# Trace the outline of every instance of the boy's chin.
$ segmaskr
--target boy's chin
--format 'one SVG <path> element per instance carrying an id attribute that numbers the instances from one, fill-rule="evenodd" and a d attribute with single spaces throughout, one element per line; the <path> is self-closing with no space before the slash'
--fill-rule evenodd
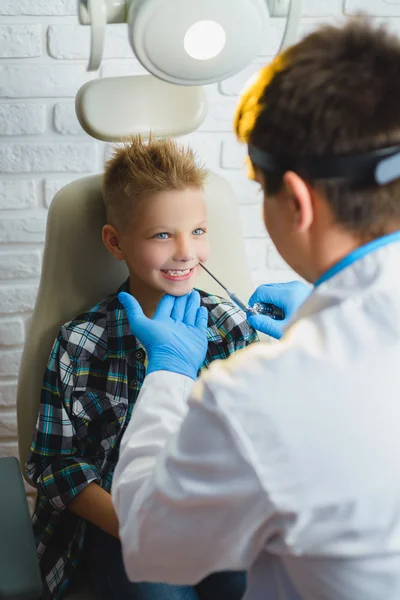
<path id="1" fill-rule="evenodd" d="M 178 285 L 175 283 L 171 285 L 167 285 L 163 286 L 163 291 L 167 294 L 172 295 L 177 297 L 186 295 L 187 294 L 191 292 L 193 288 L 193 283 L 189 282 L 183 282 Z"/>

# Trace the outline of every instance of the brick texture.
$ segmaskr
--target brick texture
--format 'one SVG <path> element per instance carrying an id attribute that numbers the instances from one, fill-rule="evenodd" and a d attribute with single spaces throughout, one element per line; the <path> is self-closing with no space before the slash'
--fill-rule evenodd
<path id="1" fill-rule="evenodd" d="M 384 17 L 400 17 L 400 0 L 345 0 L 344 7 L 345 14 L 349 15 L 356 14 L 360 12 L 363 12 L 373 16 Z"/>
<path id="2" fill-rule="evenodd" d="M 8 0 L 0 0 L 0 15 L 11 16 L 61 16 L 76 15 L 76 0 Z"/>
<path id="3" fill-rule="evenodd" d="M 65 97 L 74 97 L 79 87 L 89 80 L 93 79 L 93 75 L 86 72 L 85 66 L 81 64 L 68 65 L 62 64 L 56 66 L 40 64 L 28 65 L 26 63 L 15 65 L 11 63 L 4 63 L 0 65 L 0 98 L 41 98 L 48 97 L 52 98 Z"/>
<path id="4" fill-rule="evenodd" d="M 0 25 L 0 58 L 26 58 L 39 57 L 41 54 L 41 26 L 37 24 L 28 25 L 24 24 L 10 25 Z"/>
<path id="5" fill-rule="evenodd" d="M 37 201 L 37 192 L 35 180 L 16 180 L 4 179 L 0 181 L 0 210 L 4 209 L 21 210 L 35 206 Z"/>
<path id="6" fill-rule="evenodd" d="M 23 344 L 25 339 L 24 324 L 21 318 L 17 318 L 13 319 L 4 320 L 0 319 L 0 346 L 6 346 Z"/>
<path id="7" fill-rule="evenodd" d="M 97 157 L 96 147 L 94 143 L 85 141 L 84 143 L 62 143 L 50 142 L 30 143 L 17 143 L 0 144 L 0 171 L 4 173 L 29 173 L 34 172 L 38 173 L 51 172 L 85 172 L 95 170 Z"/>
<path id="8" fill-rule="evenodd" d="M 89 54 L 90 42 L 90 28 L 82 26 L 78 25 L 57 25 L 48 27 L 48 49 L 51 57 L 57 59 L 87 59 Z M 132 51 L 129 43 L 125 24 L 118 24 L 108 28 L 104 52 L 104 58 L 126 58 L 130 59 L 132 56 Z"/>
<path id="9" fill-rule="evenodd" d="M 38 250 L 24 251 L 25 250 L 12 251 L 4 251 L 0 251 L 0 281 L 13 280 L 31 278 L 37 279 L 40 274 L 40 264 L 41 266 L 40 254 Z M 12 229 L 13 225 L 8 222 L 6 223 L 7 229 Z M 15 237 L 22 237 L 19 229 L 18 233 L 14 233 Z M 25 241 L 27 238 L 24 232 L 22 235 Z M 40 230 L 43 231 L 43 223 L 40 227 Z"/>
<path id="10" fill-rule="evenodd" d="M 39 104 L 11 103 L 0 104 L 0 135 L 5 135 L 9 136 L 16 135 L 34 135 L 44 133 L 46 128 L 46 106 Z"/>

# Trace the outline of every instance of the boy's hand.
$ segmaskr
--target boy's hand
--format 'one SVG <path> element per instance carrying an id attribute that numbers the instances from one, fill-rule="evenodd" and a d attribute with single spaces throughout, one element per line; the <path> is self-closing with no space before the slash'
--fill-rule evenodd
<path id="1" fill-rule="evenodd" d="M 126 310 L 131 330 L 143 345 L 147 353 L 148 359 L 147 373 L 163 370 L 179 373 L 195 379 L 206 354 L 208 343 L 206 334 L 208 318 L 207 308 L 200 306 L 200 295 L 196 290 L 188 294 L 177 298 L 167 295 L 162 298 L 152 319 L 146 318 L 139 304 L 132 295 L 122 292 L 117 297 Z"/>

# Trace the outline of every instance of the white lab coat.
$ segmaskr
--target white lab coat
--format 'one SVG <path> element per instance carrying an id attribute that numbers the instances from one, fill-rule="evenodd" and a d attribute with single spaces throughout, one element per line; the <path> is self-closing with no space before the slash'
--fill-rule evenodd
<path id="1" fill-rule="evenodd" d="M 248 569 L 247 600 L 400 600 L 400 245 L 399 241 L 369 254 L 318 286 L 300 310 L 293 325 L 279 344 L 255 344 L 225 361 L 218 361 L 193 385 L 187 377 L 167 372 L 157 372 L 147 376 L 122 443 L 120 455 L 114 478 L 113 499 L 119 519 L 125 567 L 130 580 L 194 584 L 215 570 Z"/>

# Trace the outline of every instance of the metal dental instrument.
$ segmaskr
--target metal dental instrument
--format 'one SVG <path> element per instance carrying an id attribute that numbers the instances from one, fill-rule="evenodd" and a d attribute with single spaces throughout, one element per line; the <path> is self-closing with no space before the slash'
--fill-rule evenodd
<path id="1" fill-rule="evenodd" d="M 244 312 L 250 312 L 253 314 L 257 314 L 266 315 L 273 319 L 278 320 L 283 320 L 285 317 L 284 311 L 280 308 L 270 303 L 255 303 L 253 307 L 250 307 L 246 304 L 242 302 L 234 292 L 232 292 L 217 279 L 202 263 L 198 263 L 226 292 L 232 301 L 238 305 Z"/>

